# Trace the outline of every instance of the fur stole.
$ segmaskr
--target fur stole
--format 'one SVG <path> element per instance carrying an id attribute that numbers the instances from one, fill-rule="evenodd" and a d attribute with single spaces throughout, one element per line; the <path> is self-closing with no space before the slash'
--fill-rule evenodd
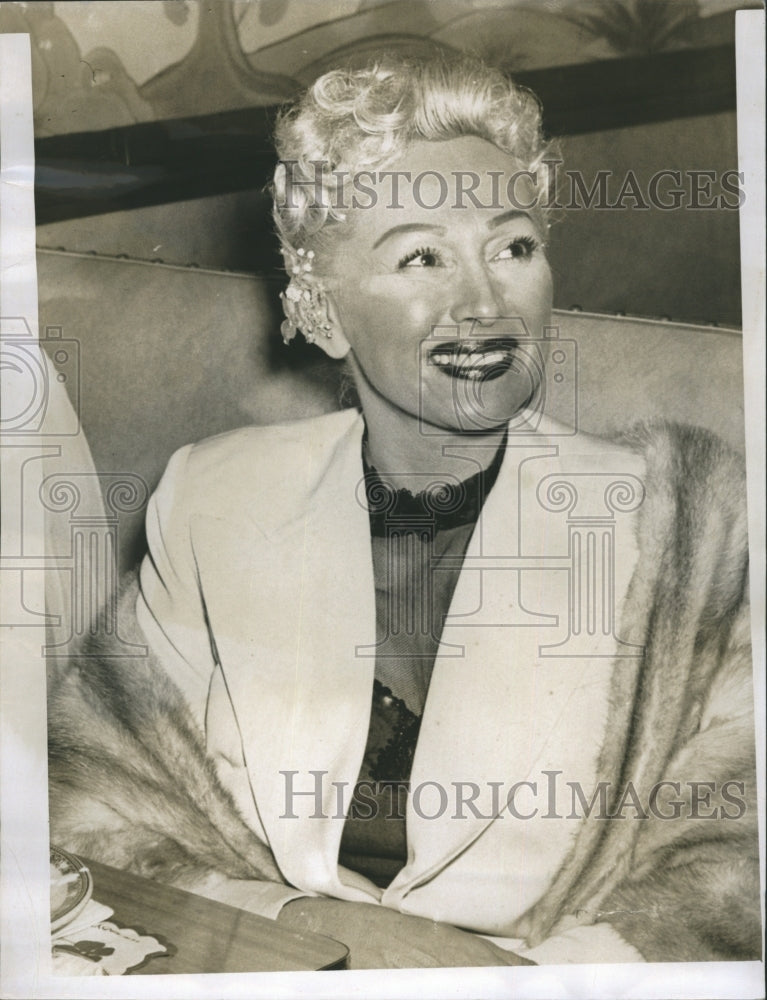
<path id="1" fill-rule="evenodd" d="M 233 878 L 283 881 L 269 850 L 243 822 L 228 791 L 222 786 L 205 751 L 204 740 L 179 691 L 153 656 L 129 658 L 110 654 L 109 642 L 100 637 L 89 639 L 61 672 L 48 679 L 48 704 L 50 826 L 52 842 L 88 858 L 158 880 L 183 885 L 193 883 L 213 870 Z M 144 642 L 134 615 L 138 583 L 134 575 L 123 591 L 117 611 L 122 635 L 131 642 Z"/>
<path id="2" fill-rule="evenodd" d="M 747 530 L 745 504 L 745 471 L 741 460 L 710 432 L 678 425 L 655 424 L 638 428 L 623 441 L 644 455 L 646 496 L 638 518 L 639 560 L 627 594 L 620 636 L 645 647 L 642 659 L 617 661 L 613 677 L 608 733 L 600 755 L 599 775 L 618 795 L 630 783 L 644 804 L 660 781 L 678 782 L 684 800 L 681 818 L 663 819 L 629 811 L 622 820 L 591 817 L 583 823 L 573 849 L 545 897 L 521 921 L 518 929 L 532 945 L 575 924 L 608 921 L 650 961 L 688 961 L 759 958 L 761 949 L 752 671 L 747 583 Z M 722 790 L 726 782 L 741 781 L 745 810 L 737 817 Z M 658 811 L 673 817 L 674 788 L 663 786 Z M 706 805 L 693 805 L 691 785 L 699 782 Z"/>
<path id="3" fill-rule="evenodd" d="M 600 819 L 593 815 L 584 820 L 571 852 L 544 897 L 510 930 L 533 945 L 574 924 L 608 921 L 651 962 L 757 958 L 762 948 L 756 827 L 754 724 L 747 590 L 747 551 L 744 468 L 739 458 L 707 431 L 660 423 L 639 428 L 623 441 L 646 458 L 646 496 L 638 517 L 639 558 L 625 604 L 620 637 L 645 647 L 643 658 L 616 661 L 611 696 L 610 721 L 599 764 L 599 778 L 617 791 L 630 782 L 643 803 L 660 780 L 714 784 L 702 811 L 717 814 L 718 819 Z M 49 684 L 50 808 L 52 840 L 79 854 L 161 880 L 193 883 L 212 871 L 235 878 L 283 881 L 270 852 L 244 823 L 205 754 L 204 739 L 176 688 L 156 660 L 110 657 L 108 647 L 92 642 Z M 722 794 L 723 782 L 744 782 L 745 813 L 738 819 L 721 818 L 730 809 Z M 123 595 L 119 617 L 121 628 L 133 621 L 133 641 L 142 641 L 134 616 L 136 580 Z"/>

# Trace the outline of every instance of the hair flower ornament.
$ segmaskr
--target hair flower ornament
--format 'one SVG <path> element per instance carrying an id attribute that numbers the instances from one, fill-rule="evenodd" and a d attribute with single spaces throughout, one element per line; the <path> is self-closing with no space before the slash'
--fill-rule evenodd
<path id="1" fill-rule="evenodd" d="M 296 250 L 286 247 L 282 250 L 287 272 L 291 276 L 288 286 L 280 296 L 285 316 L 280 328 L 284 343 L 288 344 L 300 329 L 308 343 L 314 343 L 318 333 L 328 338 L 332 338 L 332 328 L 328 320 L 327 303 L 324 291 L 316 280 L 307 280 L 313 269 L 314 251 L 300 247 Z"/>

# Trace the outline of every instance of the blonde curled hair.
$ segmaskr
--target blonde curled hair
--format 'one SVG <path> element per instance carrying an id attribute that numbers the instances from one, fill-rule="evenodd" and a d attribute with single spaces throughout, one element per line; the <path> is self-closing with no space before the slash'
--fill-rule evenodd
<path id="1" fill-rule="evenodd" d="M 321 251 L 346 214 L 337 207 L 339 176 L 348 179 L 359 171 L 381 170 L 400 157 L 411 142 L 421 140 L 439 141 L 471 135 L 485 139 L 513 157 L 522 169 L 535 174 L 537 213 L 543 223 L 550 180 L 546 159 L 549 147 L 542 137 L 540 108 L 536 96 L 472 56 L 437 56 L 416 61 L 392 55 L 365 69 L 336 69 L 322 75 L 294 105 L 281 112 L 275 125 L 275 143 L 279 161 L 273 184 L 275 225 L 285 253 L 294 254 L 297 247 Z M 287 198 L 286 165 L 291 169 L 291 196 Z"/>

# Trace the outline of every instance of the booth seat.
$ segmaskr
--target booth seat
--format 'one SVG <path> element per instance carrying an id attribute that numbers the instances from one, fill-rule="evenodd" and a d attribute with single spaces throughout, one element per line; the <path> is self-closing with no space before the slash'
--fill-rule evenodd
<path id="1" fill-rule="evenodd" d="M 97 515 L 104 517 L 120 571 L 136 564 L 143 552 L 143 510 L 172 452 L 182 445 L 237 426 L 281 422 L 327 412 L 338 407 L 340 367 L 298 338 L 286 347 L 279 336 L 281 275 L 258 276 L 60 251 L 39 251 L 40 336 L 73 405 L 94 463 L 84 470 L 81 450 L 71 448 L 74 438 L 67 438 L 57 468 L 97 486 L 90 497 Z M 560 341 L 546 380 L 547 412 L 593 434 L 612 434 L 640 420 L 660 417 L 709 427 L 742 452 L 744 445 L 742 342 L 737 330 L 583 312 L 555 312 L 548 335 Z M 46 513 L 57 522 L 56 537 L 74 538 L 72 523 L 84 514 L 63 509 Z M 61 609 L 61 630 L 70 630 L 71 609 Z M 71 469 L 67 465 L 67 439 L 73 456 Z M 97 511 L 100 492 L 105 508 Z"/>

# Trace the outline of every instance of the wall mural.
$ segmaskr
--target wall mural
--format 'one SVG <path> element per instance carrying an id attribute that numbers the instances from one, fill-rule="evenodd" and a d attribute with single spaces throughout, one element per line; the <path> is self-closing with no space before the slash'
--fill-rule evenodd
<path id="1" fill-rule="evenodd" d="M 299 88 L 333 65 L 365 62 L 384 49 L 416 54 L 435 48 L 469 50 L 511 72 L 733 44 L 733 9 L 749 5 L 737 0 L 435 0 L 429 3 L 398 0 L 220 0 L 208 5 L 189 0 L 119 3 L 96 1 L 88 3 L 0 3 L 0 31 L 32 34 L 35 133 L 39 137 L 97 130 L 169 118 L 186 117 L 278 103 L 290 98 Z"/>
<path id="2" fill-rule="evenodd" d="M 433 49 L 469 50 L 510 72 L 541 98 L 546 132 L 560 138 L 566 166 L 589 180 L 607 165 L 619 178 L 634 170 L 643 186 L 660 170 L 714 170 L 718 177 L 737 168 L 735 110 L 734 11 L 760 0 L 206 0 L 136 0 L 92 2 L 0 2 L 0 30 L 32 34 L 36 143 L 36 213 L 40 246 L 274 275 L 279 264 L 263 190 L 274 164 L 270 134 L 274 106 L 290 98 L 316 75 L 335 65 L 365 62 L 387 48 L 417 55 Z M 550 257 L 557 276 L 557 306 L 740 325 L 738 212 L 653 211 L 645 213 L 568 212 L 567 225 L 558 226 Z"/>

